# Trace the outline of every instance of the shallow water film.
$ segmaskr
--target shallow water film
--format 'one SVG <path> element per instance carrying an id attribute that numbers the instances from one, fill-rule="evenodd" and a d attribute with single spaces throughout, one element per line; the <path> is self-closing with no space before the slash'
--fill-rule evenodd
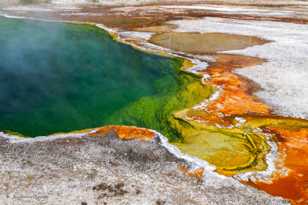
<path id="1" fill-rule="evenodd" d="M 182 62 L 178 59 L 170 59 L 141 52 L 127 45 L 121 44 L 113 40 L 111 36 L 104 31 L 94 26 L 19 20 L 0 18 L 0 130 L 9 130 L 28 136 L 37 136 L 101 126 L 105 124 L 121 124 L 142 126 L 163 131 L 160 119 L 171 112 L 171 108 L 161 109 L 166 105 L 166 101 L 174 102 L 172 109 L 177 108 L 176 101 L 171 99 L 187 82 L 192 82 L 192 77 L 178 73 Z M 162 110 L 167 110 L 164 114 Z"/>

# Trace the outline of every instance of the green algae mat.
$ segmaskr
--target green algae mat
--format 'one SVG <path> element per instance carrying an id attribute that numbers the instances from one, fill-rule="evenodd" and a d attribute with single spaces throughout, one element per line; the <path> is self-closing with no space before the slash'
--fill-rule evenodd
<path id="1" fill-rule="evenodd" d="M 94 26 L 62 23 L 51 23 L 35 21 L 0 18 L 0 131 L 16 132 L 25 136 L 33 137 L 62 132 L 67 132 L 109 125 L 133 125 L 157 130 L 173 141 L 183 151 L 208 161 L 228 173 L 235 173 L 251 170 L 262 170 L 266 167 L 264 161 L 264 156 L 268 149 L 264 137 L 245 133 L 240 130 L 233 130 L 214 128 L 210 129 L 207 125 L 190 122 L 183 116 L 177 116 L 179 111 L 190 107 L 207 98 L 214 92 L 214 88 L 201 84 L 199 77 L 182 71 L 183 60 L 178 58 L 167 58 L 142 52 L 122 43 L 116 41 L 106 32 Z"/>

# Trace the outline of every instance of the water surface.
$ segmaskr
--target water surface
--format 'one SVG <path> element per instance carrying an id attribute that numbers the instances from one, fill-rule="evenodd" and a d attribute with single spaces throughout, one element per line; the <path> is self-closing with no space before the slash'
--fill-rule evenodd
<path id="1" fill-rule="evenodd" d="M 0 130 L 8 130 L 17 132 L 27 136 L 45 135 L 57 132 L 63 132 L 101 126 L 107 124 L 122 124 L 135 125 L 159 129 L 158 122 L 166 114 L 170 113 L 173 108 L 167 108 L 168 112 L 163 114 L 161 110 L 168 100 L 180 90 L 184 80 L 179 79 L 179 68 L 182 60 L 176 59 L 170 59 L 144 53 L 123 44 L 116 42 L 104 31 L 93 26 L 56 23 L 0 18 Z"/>

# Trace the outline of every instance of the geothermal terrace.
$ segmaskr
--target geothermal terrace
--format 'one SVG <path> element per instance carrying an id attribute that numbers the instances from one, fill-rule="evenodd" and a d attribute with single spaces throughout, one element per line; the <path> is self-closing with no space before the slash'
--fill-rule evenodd
<path id="1" fill-rule="evenodd" d="M 4 204 L 216 204 L 291 204 L 306 205 L 308 200 L 308 86 L 306 80 L 308 76 L 308 1 L 221 1 L 171 0 L 167 1 L 100 1 L 96 2 L 76 1 L 24 2 L 4 2 L 0 4 L 0 60 L 0 91 L 0 146 L 1 170 L 0 201 Z"/>

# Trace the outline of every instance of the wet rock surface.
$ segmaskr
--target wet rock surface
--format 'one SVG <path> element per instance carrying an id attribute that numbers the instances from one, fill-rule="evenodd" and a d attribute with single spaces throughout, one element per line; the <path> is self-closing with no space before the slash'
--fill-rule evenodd
<path id="1" fill-rule="evenodd" d="M 273 197 L 263 192 L 242 185 L 234 184 L 229 180 L 216 186 L 205 186 L 199 181 L 186 175 L 178 168 L 186 163 L 175 157 L 159 144 L 159 139 L 150 141 L 128 140 L 120 140 L 114 132 L 108 132 L 105 137 L 100 136 L 79 138 L 69 137 L 54 139 L 28 140 L 12 142 L 2 138 L 0 142 L 0 151 L 1 171 L 0 200 L 2 204 L 90 204 L 246 204 L 287 204 L 287 201 Z"/>

